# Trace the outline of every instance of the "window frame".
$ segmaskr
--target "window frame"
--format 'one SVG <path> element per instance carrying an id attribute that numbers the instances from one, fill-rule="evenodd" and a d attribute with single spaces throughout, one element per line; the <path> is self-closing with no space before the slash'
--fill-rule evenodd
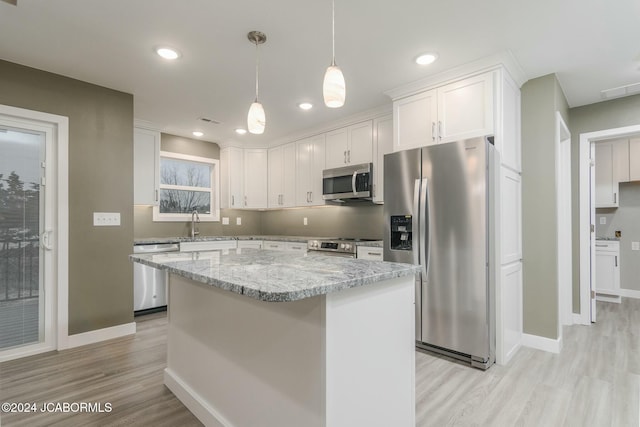
<path id="1" fill-rule="evenodd" d="M 197 212 L 201 222 L 220 222 L 220 161 L 215 159 L 166 151 L 160 151 L 158 159 L 158 189 L 159 197 L 163 189 L 170 189 L 191 191 L 210 192 L 210 203 L 211 209 L 209 214 Z M 178 160 L 209 165 L 211 168 L 210 183 L 210 187 L 201 187 L 179 186 L 166 184 L 162 184 L 160 179 L 161 173 L 161 162 L 163 158 L 173 159 Z M 160 199 L 157 204 L 153 206 L 153 222 L 180 222 L 191 221 L 191 213 L 161 213 L 159 209 Z"/>

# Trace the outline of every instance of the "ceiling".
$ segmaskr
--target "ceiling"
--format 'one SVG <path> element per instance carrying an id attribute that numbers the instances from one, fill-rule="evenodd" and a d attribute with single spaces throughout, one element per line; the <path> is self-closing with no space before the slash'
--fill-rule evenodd
<path id="1" fill-rule="evenodd" d="M 331 0 L 188 0 L 19 0 L 17 7 L 0 1 L 0 59 L 18 63 L 133 94 L 135 118 L 155 124 L 160 130 L 189 137 L 196 128 L 204 132 L 202 139 L 227 144 L 239 143 L 249 146 L 263 146 L 292 134 L 390 103 L 383 92 L 499 52 L 510 51 L 529 79 L 555 72 L 571 107 L 602 101 L 600 91 L 640 82 L 640 2 L 633 0 L 607 2 L 600 0 L 447 0 L 336 0 L 336 62 L 344 71 L 347 88 L 346 106 L 331 110 L 322 104 L 322 81 L 324 72 L 331 60 Z M 260 46 L 260 99 L 266 111 L 267 125 L 264 135 L 235 135 L 234 128 L 246 126 L 247 111 L 254 98 L 255 46 L 246 39 L 248 31 L 259 30 L 267 34 L 267 43 Z M 155 54 L 154 47 L 167 44 L 181 50 L 182 58 L 170 63 Z M 436 51 L 440 59 L 428 66 L 417 66 L 412 60 L 424 51 Z M 296 105 L 304 100 L 315 104 L 311 111 L 301 111 Z M 219 124 L 201 122 L 200 116 L 216 120 Z"/>

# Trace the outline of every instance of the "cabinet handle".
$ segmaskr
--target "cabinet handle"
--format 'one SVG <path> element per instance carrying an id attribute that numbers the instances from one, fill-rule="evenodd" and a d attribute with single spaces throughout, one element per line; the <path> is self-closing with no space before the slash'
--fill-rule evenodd
<path id="1" fill-rule="evenodd" d="M 618 256 L 614 256 L 615 262 L 615 267 L 618 267 Z"/>
<path id="2" fill-rule="evenodd" d="M 608 245 L 604 244 L 597 244 L 594 246 L 599 247 L 608 247 Z"/>
<path id="3" fill-rule="evenodd" d="M 617 193 L 614 192 L 613 197 L 614 195 L 614 203 L 617 203 Z"/>
<path id="4" fill-rule="evenodd" d="M 231 205 L 234 206 L 235 206 L 235 198 L 233 194 L 231 200 Z"/>
<path id="5" fill-rule="evenodd" d="M 246 208 L 247 204 L 247 196 L 244 196 L 244 205 Z"/>
<path id="6" fill-rule="evenodd" d="M 347 163 L 350 163 L 350 150 L 347 151 L 347 157 L 348 155 L 347 159 Z"/>
<path id="7" fill-rule="evenodd" d="M 310 202 L 313 202 L 313 192 L 311 191 L 309 192 L 310 196 Z"/>
<path id="8" fill-rule="evenodd" d="M 155 193 L 155 200 L 157 203 L 158 199 L 158 191 L 156 188 Z"/>
<path id="9" fill-rule="evenodd" d="M 345 163 L 346 165 L 347 161 L 347 151 L 345 151 L 347 150 L 343 151 L 343 157 L 344 155 L 343 163 Z"/>
<path id="10" fill-rule="evenodd" d="M 435 126 L 436 126 L 435 122 L 432 122 L 432 141 L 435 141 L 436 137 L 436 131 Z"/>
<path id="11" fill-rule="evenodd" d="M 440 141 L 442 138 L 442 122 L 440 121 L 438 121 L 438 137 Z"/>
<path id="12" fill-rule="evenodd" d="M 375 252 L 368 252 L 367 254 L 371 256 L 380 256 L 380 254 Z"/>

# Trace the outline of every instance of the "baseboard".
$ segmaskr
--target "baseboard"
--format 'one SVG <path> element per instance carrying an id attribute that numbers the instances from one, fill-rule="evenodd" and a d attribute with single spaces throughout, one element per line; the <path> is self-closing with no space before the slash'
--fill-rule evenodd
<path id="1" fill-rule="evenodd" d="M 624 289 L 619 289 L 619 295 L 623 297 L 630 298 L 640 299 L 640 291 L 636 290 Z"/>
<path id="2" fill-rule="evenodd" d="M 164 369 L 164 384 L 205 426 L 233 427 L 233 424 L 227 420 L 209 404 L 196 392 L 176 375 L 175 373 L 168 368 Z"/>
<path id="3" fill-rule="evenodd" d="M 554 339 L 528 334 L 523 334 L 522 339 L 522 345 L 532 348 L 540 350 L 557 354 L 561 352 L 562 346 L 562 338 Z"/>
<path id="4" fill-rule="evenodd" d="M 586 322 L 586 324 L 581 313 L 572 313 L 572 316 L 573 324 L 584 325 L 590 325 L 591 323 L 590 321 Z"/>
<path id="5" fill-rule="evenodd" d="M 61 350 L 65 348 L 72 348 L 85 345 L 90 344 L 134 334 L 136 333 L 136 322 L 131 322 L 131 323 L 119 325 L 68 336 L 66 342 L 66 346 L 63 348 L 58 348 Z"/>

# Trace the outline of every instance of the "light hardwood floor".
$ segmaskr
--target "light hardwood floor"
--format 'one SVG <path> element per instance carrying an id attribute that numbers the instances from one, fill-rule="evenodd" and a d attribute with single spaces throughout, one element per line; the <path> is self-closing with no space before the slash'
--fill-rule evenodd
<path id="1" fill-rule="evenodd" d="M 494 366 L 483 372 L 444 358 L 420 352 L 416 353 L 416 417 L 418 426 L 621 426 L 638 426 L 640 414 L 640 300 L 623 299 L 623 304 L 598 303 L 598 323 L 590 327 L 578 326 L 564 327 L 564 349 L 559 356 L 523 347 L 508 366 Z M 99 414 L 2 414 L 1 426 L 197 426 L 202 424 L 163 386 L 163 370 L 165 365 L 166 319 L 162 313 L 138 318 L 138 331 L 135 337 L 125 338 L 56 353 L 50 353 L 0 364 L 0 402 L 109 402 L 114 406 L 112 412 Z"/>

